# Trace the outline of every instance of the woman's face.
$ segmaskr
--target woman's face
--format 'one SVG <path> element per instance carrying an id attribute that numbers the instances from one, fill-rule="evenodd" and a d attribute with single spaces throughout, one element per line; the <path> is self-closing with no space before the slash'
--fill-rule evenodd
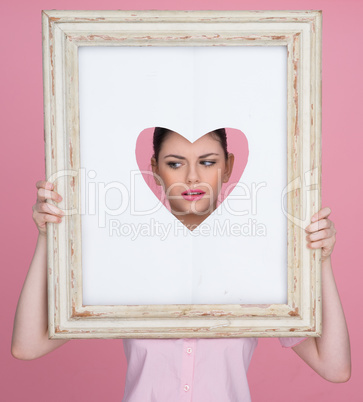
<path id="1" fill-rule="evenodd" d="M 154 157 L 151 161 L 153 168 L 153 172 L 160 176 L 161 183 L 155 178 L 157 184 L 163 186 L 166 196 L 170 203 L 172 213 L 181 216 L 188 214 L 195 214 L 200 215 L 209 214 L 215 210 L 217 199 L 223 183 L 228 182 L 233 167 L 234 157 L 230 152 L 227 162 L 225 159 L 224 152 L 220 142 L 209 133 L 192 143 L 176 132 L 170 132 L 162 144 L 157 165 Z M 202 193 L 195 195 L 186 193 L 190 192 L 196 190 Z"/>

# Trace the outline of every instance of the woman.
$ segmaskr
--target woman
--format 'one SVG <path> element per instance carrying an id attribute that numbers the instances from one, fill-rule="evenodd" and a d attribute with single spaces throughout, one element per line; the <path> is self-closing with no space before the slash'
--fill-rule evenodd
<path id="1" fill-rule="evenodd" d="M 232 173 L 235 156 L 227 151 L 227 138 L 225 129 L 218 129 L 205 135 L 192 144 L 182 136 L 175 132 L 164 128 L 156 127 L 154 131 L 153 140 L 154 154 L 151 160 L 152 169 L 155 176 L 156 185 L 161 185 L 170 204 L 173 215 L 192 231 L 209 216 L 216 208 L 218 197 L 223 183 L 227 183 Z"/>
<path id="2" fill-rule="evenodd" d="M 228 402 L 226 401 L 244 402 L 251 401 L 246 374 L 256 342 L 256 338 L 198 338 L 194 339 L 122 339 L 128 364 L 123 402 L 173 401 L 184 400 Z M 163 186 L 174 215 L 192 231 L 216 209 L 216 202 L 220 189 L 217 172 L 221 172 L 222 181 L 227 182 L 233 168 L 234 156 L 228 153 L 225 133 L 222 129 L 210 133 L 192 144 L 177 133 L 163 129 L 156 129 L 154 137 L 154 154 L 151 161 L 157 184 Z M 313 249 L 322 248 L 323 329 L 321 338 L 278 338 L 282 346 L 290 347 L 314 370 L 325 379 L 332 382 L 344 382 L 349 380 L 351 368 L 349 336 L 331 265 L 331 254 L 334 248 L 336 231 L 333 222 L 327 218 L 332 210 L 324 208 L 312 216 L 312 223 L 306 227 L 307 247 Z M 64 344 L 68 340 L 49 340 L 47 333 L 46 244 L 46 222 L 60 223 L 63 215 L 62 210 L 44 201 L 49 198 L 58 203 L 62 199 L 53 189 L 53 184 L 40 180 L 36 185 L 38 189 L 37 201 L 33 208 L 33 218 L 39 230 L 38 243 L 20 297 L 15 317 L 12 344 L 12 356 L 21 359 L 36 359 Z M 200 194 L 182 194 L 194 190 Z"/>

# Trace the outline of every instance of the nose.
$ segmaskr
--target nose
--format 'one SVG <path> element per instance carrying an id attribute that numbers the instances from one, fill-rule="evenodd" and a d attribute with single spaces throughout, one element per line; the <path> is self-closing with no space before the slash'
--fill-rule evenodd
<path id="1" fill-rule="evenodd" d="M 186 183 L 190 184 L 195 183 L 199 183 L 200 181 L 199 176 L 197 170 L 194 166 L 190 166 L 187 173 Z"/>

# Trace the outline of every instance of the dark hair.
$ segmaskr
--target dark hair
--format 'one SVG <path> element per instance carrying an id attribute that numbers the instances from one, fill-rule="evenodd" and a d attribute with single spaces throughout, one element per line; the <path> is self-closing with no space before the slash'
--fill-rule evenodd
<path id="1" fill-rule="evenodd" d="M 161 148 L 163 142 L 172 131 L 168 129 L 161 127 L 155 127 L 153 137 L 153 148 L 154 152 L 153 156 L 156 160 L 158 164 L 158 158 Z M 211 134 L 214 138 L 220 142 L 224 152 L 226 162 L 228 160 L 227 141 L 227 137 L 225 128 L 221 128 L 212 131 Z"/>

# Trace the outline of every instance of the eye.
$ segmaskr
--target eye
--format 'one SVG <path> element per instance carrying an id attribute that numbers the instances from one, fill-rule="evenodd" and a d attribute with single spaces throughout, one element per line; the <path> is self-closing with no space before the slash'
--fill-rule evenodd
<path id="1" fill-rule="evenodd" d="M 207 163 L 203 166 L 207 167 L 210 167 L 214 165 L 216 162 L 214 161 L 203 161 L 201 162 L 202 164 Z"/>
<path id="2" fill-rule="evenodd" d="M 174 165 L 181 165 L 181 163 L 177 162 L 168 162 L 167 164 L 170 168 L 175 169 L 179 168 L 178 167 Z"/>

